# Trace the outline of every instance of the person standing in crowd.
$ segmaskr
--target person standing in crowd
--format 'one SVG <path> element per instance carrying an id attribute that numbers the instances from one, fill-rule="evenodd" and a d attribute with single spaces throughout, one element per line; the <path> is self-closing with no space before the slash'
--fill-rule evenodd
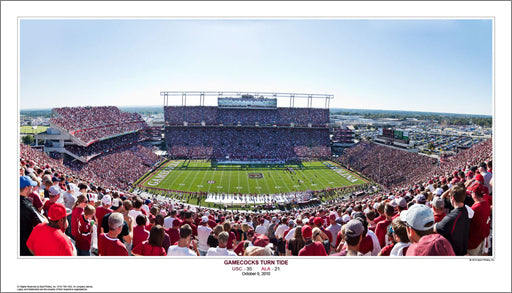
<path id="1" fill-rule="evenodd" d="M 300 250 L 298 256 L 327 256 L 327 254 L 324 247 L 322 243 L 320 242 L 313 241 L 312 236 L 313 238 L 313 233 L 310 225 L 304 225 L 302 228 L 302 235 L 305 241 L 304 247 Z"/>
<path id="2" fill-rule="evenodd" d="M 77 235 L 78 221 L 83 212 L 83 210 L 87 204 L 87 199 L 85 195 L 84 194 L 80 194 L 77 198 L 77 200 L 73 206 L 72 210 L 70 227 L 71 225 L 71 234 L 73 239 L 76 239 Z"/>
<path id="3" fill-rule="evenodd" d="M 170 246 L 167 252 L 167 256 L 199 256 L 199 253 L 197 251 L 197 242 L 194 240 L 192 240 L 192 229 L 189 224 L 185 224 L 180 227 L 180 238 L 177 245 Z M 189 249 L 190 244 L 192 244 L 194 250 Z"/>
<path id="4" fill-rule="evenodd" d="M 391 227 L 393 230 L 394 243 L 395 241 L 396 243 L 390 253 L 390 256 L 405 256 L 408 248 L 411 244 L 408 237 L 407 232 L 407 228 L 404 222 L 399 218 L 395 218 L 392 222 Z"/>
<path id="5" fill-rule="evenodd" d="M 341 225 L 336 222 L 336 214 L 332 213 L 329 216 L 329 220 L 330 224 L 326 229 L 331 235 L 331 240 L 330 244 L 332 249 L 336 249 L 336 237 L 341 229 Z"/>
<path id="6" fill-rule="evenodd" d="M 99 245 L 98 244 L 99 252 L 99 256 L 129 256 L 128 251 L 125 245 L 118 238 L 119 234 L 122 232 L 124 224 L 124 218 L 122 214 L 115 212 L 108 215 L 108 217 L 104 217 L 108 222 L 108 228 L 109 228 L 107 233 L 101 233 L 98 239 Z"/>
<path id="7" fill-rule="evenodd" d="M 489 236 L 490 232 L 491 208 L 489 202 L 484 199 L 484 185 L 478 183 L 471 186 L 469 190 L 475 202 L 471 207 L 474 212 L 474 216 L 471 220 L 469 233 L 468 252 L 469 256 L 479 256 L 484 254 L 485 239 Z"/>
<path id="8" fill-rule="evenodd" d="M 142 214 L 138 214 L 136 218 L 136 224 L 137 224 L 133 229 L 133 239 L 132 244 L 133 242 L 133 247 L 137 246 L 148 239 L 150 235 L 150 232 L 146 230 L 146 226 L 147 220 L 146 216 Z"/>
<path id="9" fill-rule="evenodd" d="M 455 253 L 449 241 L 441 235 L 434 232 L 434 216 L 432 210 L 425 205 L 415 204 L 408 209 L 408 210 L 401 213 L 400 219 L 407 227 L 407 236 L 412 243 L 408 248 L 406 252 L 406 256 L 455 256 Z"/>
<path id="10" fill-rule="evenodd" d="M 245 249 L 251 245 L 252 245 L 253 238 L 255 234 L 254 230 L 250 229 L 247 233 L 247 239 L 238 243 L 234 250 L 235 254 L 238 255 L 244 255 L 244 251 L 247 250 Z M 217 240 L 218 238 L 218 235 L 223 231 L 222 229 L 218 229 Z M 217 247 L 218 245 L 218 239 L 215 246 L 210 246 L 213 248 Z M 219 225 L 215 228 L 219 227 L 223 227 Z M 214 232 L 216 232 L 215 230 L 214 228 Z"/>
<path id="11" fill-rule="evenodd" d="M 284 232 L 288 229 L 288 225 L 287 218 L 282 218 L 281 221 L 280 225 L 278 226 L 276 230 L 275 235 L 277 239 L 277 251 L 280 256 L 284 255 L 285 253 L 286 242 L 284 239 Z M 292 221 L 291 218 L 290 221 Z"/>
<path id="12" fill-rule="evenodd" d="M 379 241 L 380 246 L 383 247 L 390 244 L 389 242 L 386 242 L 386 233 L 388 229 L 388 228 L 391 224 L 392 218 L 394 214 L 394 207 L 389 204 L 385 204 L 384 207 L 384 213 L 385 219 L 381 221 L 377 224 L 375 233 Z"/>
<path id="13" fill-rule="evenodd" d="M 207 252 L 206 256 L 237 256 L 237 254 L 231 250 L 228 250 L 227 246 L 229 239 L 229 234 L 225 231 L 224 231 L 219 234 L 218 239 L 218 246 L 214 248 L 209 248 Z"/>
<path id="14" fill-rule="evenodd" d="M 463 256 L 467 254 L 468 241 L 469 237 L 470 219 L 468 215 L 468 210 L 465 205 L 464 202 L 466 198 L 466 191 L 464 186 L 457 184 L 451 188 L 449 194 L 450 198 L 450 202 L 454 209 L 439 222 L 435 224 L 434 231 L 445 237 L 451 244 L 456 256 Z"/>
<path id="15" fill-rule="evenodd" d="M 356 219 L 352 219 L 345 226 L 344 235 L 344 239 L 347 246 L 346 250 L 344 250 L 334 255 L 339 256 L 363 256 L 359 251 L 360 244 L 363 238 L 364 227 L 361 221 Z"/>
<path id="16" fill-rule="evenodd" d="M 28 176 L 21 176 L 20 179 L 20 248 L 20 256 L 29 256 L 33 255 L 27 246 L 27 240 L 32 232 L 34 227 L 41 223 L 46 222 L 46 220 L 36 209 L 32 204 L 28 198 L 29 195 L 32 191 L 32 187 L 37 186 L 37 183 Z"/>
<path id="17" fill-rule="evenodd" d="M 435 222 L 437 223 L 441 221 L 446 215 L 445 211 L 445 207 L 444 203 L 445 203 L 444 199 L 441 198 L 437 196 L 435 196 L 432 201 L 431 203 L 434 215 Z"/>
<path id="18" fill-rule="evenodd" d="M 305 245 L 305 241 L 302 235 L 302 229 L 295 229 L 294 236 L 289 242 L 288 244 L 287 251 L 287 256 L 298 256 L 299 252 Z"/>
<path id="19" fill-rule="evenodd" d="M 484 162 L 482 162 L 479 167 L 478 169 L 480 173 L 483 177 L 484 181 L 483 185 L 488 188 L 489 192 L 489 194 L 492 194 L 492 189 L 490 185 L 490 182 L 492 178 L 492 173 L 487 172 L 487 164 Z"/>
<path id="20" fill-rule="evenodd" d="M 41 199 L 41 197 L 39 193 L 39 189 L 41 185 L 41 184 L 40 180 L 35 176 L 31 175 L 29 177 L 35 182 L 38 184 L 35 186 L 31 186 L 33 191 L 29 194 L 28 198 L 31 202 L 35 209 L 40 212 L 43 208 L 44 204 Z"/>
<path id="21" fill-rule="evenodd" d="M 175 243 L 177 243 L 180 237 L 180 231 L 179 233 L 180 223 L 181 223 L 178 219 L 174 219 L 172 224 L 171 227 L 172 228 L 166 229 L 166 233 L 168 234 L 170 241 L 170 245 L 178 245 Z"/>
<path id="22" fill-rule="evenodd" d="M 49 200 L 45 201 L 43 208 L 44 215 L 47 217 L 48 217 L 48 212 L 50 207 L 58 201 L 60 197 L 60 190 L 58 186 L 54 185 L 49 188 Z"/>
<path id="23" fill-rule="evenodd" d="M 162 246 L 166 252 L 168 249 L 172 244 L 170 238 L 170 237 L 166 232 L 164 235 L 164 239 L 162 245 Z M 159 225 L 163 227 L 164 223 L 164 216 L 161 214 L 157 214 L 155 217 L 155 225 Z"/>
<path id="24" fill-rule="evenodd" d="M 68 225 L 66 216 L 67 216 L 65 205 L 59 203 L 55 203 L 50 208 L 48 212 L 48 223 L 40 223 L 35 227 L 27 240 L 26 245 L 31 253 L 36 256 L 76 256 L 77 254 L 71 241 L 64 233 L 64 232 Z"/>
<path id="25" fill-rule="evenodd" d="M 76 247 L 78 256 L 90 256 L 90 251 L 91 247 L 92 237 L 94 223 L 93 219 L 95 215 L 95 207 L 89 204 L 85 206 L 83 214 L 79 217 L 77 231 L 77 236 L 75 242 Z"/>
<path id="26" fill-rule="evenodd" d="M 165 230 L 163 226 L 159 225 L 156 225 L 151 228 L 150 233 L 148 240 L 144 241 L 136 246 L 132 250 L 132 255 L 139 256 L 166 256 L 167 254 L 163 246 L 162 245 L 165 237 Z"/>
<path id="27" fill-rule="evenodd" d="M 265 221 L 262 217 L 259 221 L 259 225 L 256 227 L 255 232 L 258 234 L 265 234 L 267 233 L 267 229 L 264 224 L 265 224 Z"/>
<path id="28" fill-rule="evenodd" d="M 208 244 L 207 246 L 208 238 L 209 237 L 212 230 L 212 229 L 207 226 L 209 220 L 207 216 L 202 216 L 201 219 L 200 225 L 198 228 L 198 249 L 201 256 L 205 256 L 208 251 Z"/>

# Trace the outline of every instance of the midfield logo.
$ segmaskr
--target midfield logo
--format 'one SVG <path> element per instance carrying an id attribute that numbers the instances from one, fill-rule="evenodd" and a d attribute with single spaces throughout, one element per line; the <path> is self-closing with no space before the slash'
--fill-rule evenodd
<path id="1" fill-rule="evenodd" d="M 261 173 L 248 173 L 248 177 L 251 179 L 259 179 L 263 178 L 263 174 Z"/>

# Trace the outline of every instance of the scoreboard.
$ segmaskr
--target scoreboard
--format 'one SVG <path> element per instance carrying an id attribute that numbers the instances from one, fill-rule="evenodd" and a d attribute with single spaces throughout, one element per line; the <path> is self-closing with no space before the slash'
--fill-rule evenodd
<path id="1" fill-rule="evenodd" d="M 379 128 L 379 133 L 382 137 L 387 138 L 404 141 L 408 143 L 409 139 L 408 135 L 408 131 L 403 130 L 399 129 L 389 128 L 381 128 L 380 130 Z"/>

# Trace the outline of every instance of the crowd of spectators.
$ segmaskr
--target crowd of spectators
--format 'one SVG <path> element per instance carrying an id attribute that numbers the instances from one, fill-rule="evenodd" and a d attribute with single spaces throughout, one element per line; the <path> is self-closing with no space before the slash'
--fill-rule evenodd
<path id="1" fill-rule="evenodd" d="M 167 127 L 165 135 L 170 156 L 175 157 L 199 158 L 238 159 L 242 160 L 255 159 L 287 160 L 291 158 L 325 158 L 330 156 L 330 145 L 328 133 L 328 129 L 308 128 L 268 128 L 246 127 L 241 128 L 225 127 Z"/>
<path id="2" fill-rule="evenodd" d="M 422 176 L 428 174 L 434 168 L 437 161 L 436 159 L 403 150 L 392 148 L 369 142 L 361 141 L 352 147 L 344 150 L 344 154 L 337 159 L 341 163 L 360 172 L 369 178 L 387 187 L 399 185 L 413 181 Z"/>
<path id="3" fill-rule="evenodd" d="M 166 123 L 170 125 L 183 125 L 184 121 L 190 124 L 199 124 L 203 122 L 207 125 L 249 125 L 253 126 L 257 123 L 261 126 L 268 125 L 289 126 L 293 123 L 298 126 L 306 126 L 310 124 L 314 127 L 325 127 L 329 120 L 329 113 L 328 109 L 311 108 L 287 108 L 265 109 L 235 109 L 221 108 L 210 106 L 164 106 L 164 114 Z"/>
<path id="4" fill-rule="evenodd" d="M 493 183 L 492 156 L 478 159 L 489 154 L 490 142 L 486 142 L 451 160 L 450 166 L 436 166 L 427 161 L 415 166 L 420 157 L 397 153 L 386 147 L 390 155 L 374 145 L 364 143 L 355 147 L 359 156 L 372 156 L 377 161 L 379 155 L 389 167 L 382 171 L 405 174 L 430 163 L 430 169 L 440 168 L 451 176 L 428 177 L 430 170 L 424 170 L 424 180 L 397 182 L 395 187 L 382 191 L 356 196 L 345 197 L 307 208 L 281 211 L 251 212 L 195 207 L 176 200 L 137 191 L 128 193 L 126 184 L 112 188 L 95 179 L 127 181 L 138 177 L 145 172 L 141 166 L 156 159 L 146 148 L 138 146 L 106 155 L 89 163 L 77 173 L 36 150 L 21 146 L 20 167 L 20 252 L 22 256 L 62 255 L 139 256 L 260 256 L 280 255 L 301 256 L 469 256 L 492 255 L 492 212 Z M 366 167 L 359 171 L 371 170 L 361 161 L 349 161 L 352 165 Z M 407 161 L 406 166 L 392 163 L 398 159 Z"/>
<path id="5" fill-rule="evenodd" d="M 136 132 L 100 141 L 84 147 L 77 145 L 65 145 L 65 149 L 74 154 L 78 156 L 83 157 L 87 160 L 89 160 L 89 157 L 103 154 L 114 150 L 122 146 L 129 145 L 146 140 L 150 138 L 146 133 L 140 132 Z"/>
<path id="6" fill-rule="evenodd" d="M 91 107 L 87 107 L 66 107 L 53 109 L 54 117 L 50 119 L 51 123 L 61 129 L 69 133 L 87 144 L 92 143 L 98 140 L 122 134 L 141 130 L 147 128 L 147 125 L 139 113 L 122 112 L 118 108 L 113 106 Z"/>

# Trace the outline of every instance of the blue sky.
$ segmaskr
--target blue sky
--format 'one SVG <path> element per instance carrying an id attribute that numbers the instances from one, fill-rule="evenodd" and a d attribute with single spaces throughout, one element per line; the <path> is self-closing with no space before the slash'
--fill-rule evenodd
<path id="1" fill-rule="evenodd" d="M 492 115 L 492 20 L 485 20 L 297 19 L 177 19 L 158 20 L 142 19 L 123 20 L 91 19 L 22 19 L 20 25 L 20 109 L 94 105 L 130 106 L 135 105 L 163 105 L 159 92 L 163 90 L 253 91 L 322 93 L 335 94 L 330 107 L 395 110 L 426 111 Z M 213 104 L 216 100 L 210 99 L 206 103 Z"/>

